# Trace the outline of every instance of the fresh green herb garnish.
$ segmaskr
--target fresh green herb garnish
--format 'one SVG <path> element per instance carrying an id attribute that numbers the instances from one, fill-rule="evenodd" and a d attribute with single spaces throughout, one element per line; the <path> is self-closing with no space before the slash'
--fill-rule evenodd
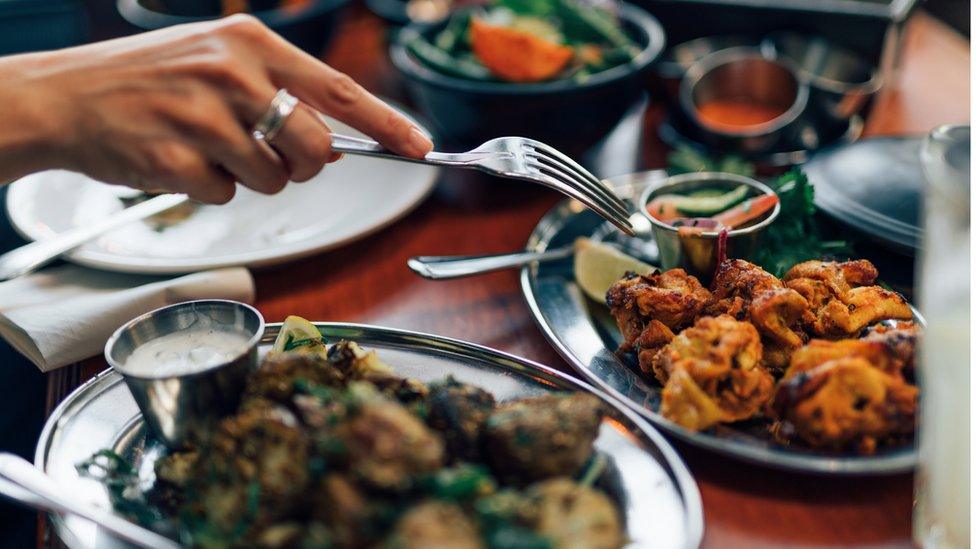
<path id="1" fill-rule="evenodd" d="M 790 268 L 798 263 L 813 259 L 844 257 L 852 256 L 852 250 L 848 242 L 840 240 L 824 241 L 814 215 L 816 211 L 814 203 L 814 188 L 799 168 L 795 168 L 767 183 L 779 196 L 781 207 L 779 217 L 765 230 L 761 247 L 756 256 L 756 263 L 777 277 L 782 277 Z"/>
<path id="2" fill-rule="evenodd" d="M 778 194 L 781 209 L 778 217 L 764 232 L 761 247 L 755 258 L 756 263 L 777 277 L 782 277 L 794 264 L 813 259 L 846 257 L 852 255 L 850 244 L 842 240 L 824 241 L 815 217 L 814 189 L 800 169 L 796 168 L 766 183 Z M 712 159 L 687 146 L 680 146 L 668 155 L 669 173 L 676 174 L 703 171 L 713 171 L 755 177 L 754 167 L 746 160 L 737 156 L 728 156 Z"/>
<path id="3" fill-rule="evenodd" d="M 324 342 L 323 338 L 306 338 L 295 340 L 293 335 L 289 334 L 287 339 L 283 348 L 284 351 L 290 351 L 300 347 L 304 347 Z"/>
<path id="4" fill-rule="evenodd" d="M 140 524 L 153 529 L 159 529 L 165 526 L 165 517 L 159 509 L 147 501 L 144 493 L 139 488 L 140 480 L 137 473 L 125 459 L 110 449 L 102 449 L 75 466 L 79 475 L 101 482 L 107 490 L 112 507 L 119 513 Z"/>
<path id="5" fill-rule="evenodd" d="M 753 165 L 740 156 L 733 155 L 711 158 L 699 152 L 695 149 L 687 145 L 680 145 L 667 156 L 668 170 L 671 175 L 675 175 L 683 173 L 706 172 L 715 172 L 730 173 L 754 178 L 755 172 Z"/>
<path id="6" fill-rule="evenodd" d="M 493 492 L 496 486 L 492 477 L 486 468 L 480 465 L 468 464 L 461 464 L 455 467 L 443 468 L 423 483 L 426 490 L 432 495 L 438 498 L 454 501 L 466 501 Z"/>

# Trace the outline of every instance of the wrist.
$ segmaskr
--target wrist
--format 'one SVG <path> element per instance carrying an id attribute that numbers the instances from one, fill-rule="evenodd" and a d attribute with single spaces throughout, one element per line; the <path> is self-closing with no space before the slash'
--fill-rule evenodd
<path id="1" fill-rule="evenodd" d="M 66 168 L 66 142 L 64 138 L 64 121 L 58 121 L 60 109 L 56 106 L 60 103 L 57 91 L 51 89 L 48 71 L 44 70 L 50 63 L 49 57 L 56 54 L 41 53 L 12 56 L 0 59 L 0 109 L 0 121 L 4 121 L 0 129 L 0 182 L 7 182 L 30 173 L 47 169 Z"/>

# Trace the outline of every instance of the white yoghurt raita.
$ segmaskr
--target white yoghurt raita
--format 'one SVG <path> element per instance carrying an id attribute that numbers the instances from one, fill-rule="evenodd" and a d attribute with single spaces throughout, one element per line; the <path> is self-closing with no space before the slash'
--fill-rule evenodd
<path id="1" fill-rule="evenodd" d="M 241 354 L 247 347 L 248 339 L 244 334 L 226 331 L 207 329 L 189 329 L 156 338 L 136 348 L 124 363 L 124 371 L 135 375 L 158 377 L 185 375 L 206 369 L 212 366 L 232 360 Z"/>

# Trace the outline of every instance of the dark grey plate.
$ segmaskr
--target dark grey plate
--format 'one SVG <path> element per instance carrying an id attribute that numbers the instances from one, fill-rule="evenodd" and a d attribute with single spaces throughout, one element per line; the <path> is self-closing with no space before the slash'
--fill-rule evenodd
<path id="1" fill-rule="evenodd" d="M 329 340 L 350 339 L 376 351 L 399 374 L 428 382 L 450 375 L 489 391 L 500 401 L 557 391 L 580 390 L 594 394 L 617 412 L 617 417 L 605 419 L 594 447 L 608 458 L 609 466 L 598 482 L 620 505 L 632 547 L 690 548 L 699 546 L 704 531 L 700 495 L 690 473 L 666 440 L 638 415 L 605 394 L 548 367 L 478 345 L 422 333 L 352 324 L 314 323 Z M 131 462 L 147 485 L 152 483 L 154 462 L 163 454 L 161 444 L 147 437 L 141 415 L 120 375 L 108 369 L 71 393 L 48 419 L 36 449 L 35 464 L 53 478 L 63 490 L 100 506 L 109 507 L 108 495 L 102 483 L 79 475 L 74 466 L 102 448 L 111 448 Z M 78 517 L 55 517 L 53 522 L 58 535 L 71 547 L 123 547 L 93 524 Z M 261 349 L 266 352 L 280 329 L 280 323 L 268 324 Z"/>
<path id="2" fill-rule="evenodd" d="M 877 137 L 829 147 L 814 153 L 803 169 L 816 188 L 815 203 L 819 209 L 840 223 L 854 229 L 900 253 L 914 255 L 921 245 L 920 207 L 925 185 L 920 156 L 923 137 L 919 136 L 901 137 Z"/>
<path id="3" fill-rule="evenodd" d="M 882 449 L 877 455 L 828 454 L 797 447 L 789 447 L 773 443 L 767 433 L 768 423 L 760 421 L 743 422 L 719 427 L 709 432 L 691 432 L 658 415 L 661 387 L 639 375 L 635 365 L 626 363 L 612 352 L 620 344 L 620 334 L 606 306 L 587 298 L 575 283 L 572 258 L 531 265 L 523 269 L 521 275 L 522 290 L 532 314 L 546 338 L 586 381 L 621 400 L 670 435 L 693 445 L 750 462 L 782 469 L 816 473 L 845 475 L 892 474 L 911 470 L 918 459 L 912 445 Z M 539 252 L 568 245 L 578 237 L 593 235 L 603 222 L 597 215 L 564 200 L 542 218 L 529 238 L 527 250 Z M 621 196 L 640 195 L 632 189 L 620 187 L 640 184 L 642 177 L 610 179 Z"/>

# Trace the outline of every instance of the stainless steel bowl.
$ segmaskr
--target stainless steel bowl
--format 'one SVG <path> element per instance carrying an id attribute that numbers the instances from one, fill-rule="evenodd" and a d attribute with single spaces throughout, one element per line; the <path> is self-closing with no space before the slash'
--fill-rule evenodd
<path id="1" fill-rule="evenodd" d="M 853 52 L 841 47 L 821 36 L 809 35 L 788 31 L 772 33 L 763 40 L 761 48 L 765 55 L 788 60 L 794 65 L 800 76 L 810 87 L 809 109 L 816 115 L 823 117 L 823 123 L 845 124 L 851 117 L 861 112 L 869 99 L 882 88 L 882 79 L 876 67 L 865 59 Z"/>
<path id="2" fill-rule="evenodd" d="M 809 87 L 803 82 L 790 62 L 779 59 L 768 59 L 758 48 L 740 47 L 727 49 L 708 55 L 691 66 L 682 80 L 679 92 L 679 101 L 682 112 L 697 130 L 706 144 L 723 150 L 748 154 L 764 153 L 772 150 L 788 136 L 807 106 Z M 700 108 L 705 102 L 723 99 L 746 100 L 779 107 L 781 114 L 762 123 L 740 127 L 718 126 L 700 117 Z"/>
<path id="3" fill-rule="evenodd" d="M 119 328 L 106 343 L 105 358 L 112 367 L 121 374 L 154 435 L 171 448 L 179 448 L 205 439 L 220 418 L 235 411 L 240 401 L 248 373 L 257 367 L 257 347 L 264 331 L 264 319 L 258 311 L 249 305 L 229 300 L 201 300 L 181 303 L 157 309 L 136 318 Z M 239 333 L 248 338 L 246 347 L 233 359 L 195 372 L 181 375 L 155 376 L 134 373 L 126 369 L 125 362 L 137 347 L 162 336 L 200 326 L 210 329 Z"/>
<path id="4" fill-rule="evenodd" d="M 645 190 L 639 202 L 641 214 L 650 221 L 653 236 L 658 246 L 660 257 L 659 264 L 664 269 L 681 267 L 704 282 L 711 280 L 719 260 L 720 233 L 716 231 L 691 234 L 679 233 L 679 229 L 657 219 L 647 211 L 647 204 L 656 197 L 667 194 L 684 194 L 703 189 L 733 190 L 743 184 L 750 188 L 750 196 L 770 195 L 775 194 L 771 188 L 751 178 L 733 174 L 710 172 L 696 172 L 669 177 L 658 185 L 652 185 Z M 759 246 L 761 234 L 777 217 L 781 210 L 778 202 L 771 212 L 759 222 L 749 226 L 727 232 L 725 239 L 725 256 L 729 258 L 752 259 Z"/>
<path id="5" fill-rule="evenodd" d="M 759 46 L 761 40 L 753 36 L 743 35 L 724 35 L 720 36 L 709 36 L 698 38 L 672 46 L 663 53 L 661 58 L 655 65 L 655 71 L 663 78 L 680 80 L 691 66 L 701 59 L 711 54 L 731 48 Z"/>
<path id="6" fill-rule="evenodd" d="M 672 46 L 663 53 L 661 57 L 654 65 L 654 70 L 661 83 L 663 94 L 668 102 L 669 109 L 678 109 L 680 84 L 685 74 L 692 65 L 701 59 L 716 52 L 731 48 L 747 46 L 758 47 L 761 41 L 757 37 L 745 35 L 729 35 L 727 36 L 711 36 L 698 38 Z"/>

